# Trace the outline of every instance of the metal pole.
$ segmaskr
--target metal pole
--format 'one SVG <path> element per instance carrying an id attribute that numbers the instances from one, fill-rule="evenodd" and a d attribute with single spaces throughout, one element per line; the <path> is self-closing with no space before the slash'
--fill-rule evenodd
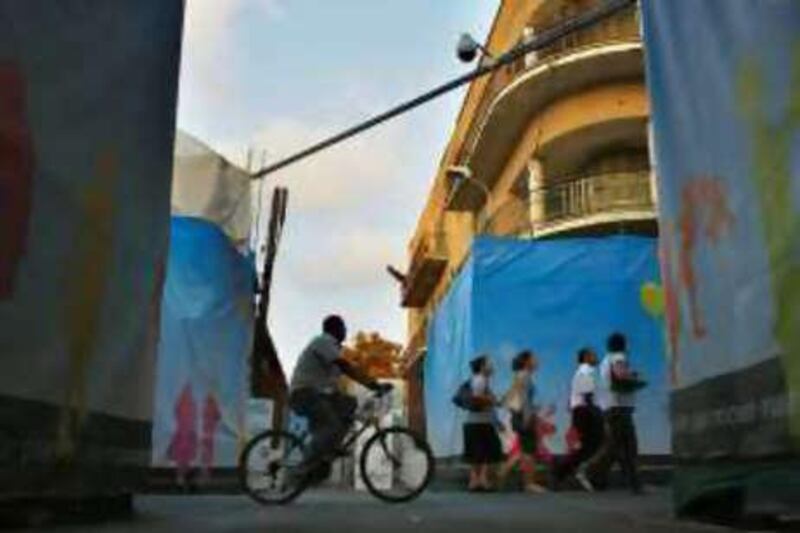
<path id="1" fill-rule="evenodd" d="M 479 66 L 472 71 L 435 88 L 425 93 L 370 118 L 365 121 L 334 135 L 277 162 L 263 168 L 252 174 L 252 179 L 262 178 L 369 129 L 432 100 L 516 60 L 531 52 L 547 47 L 570 33 L 589 27 L 606 18 L 636 3 L 637 0 L 609 0 L 603 4 L 566 21 L 562 24 L 538 34 L 532 41 L 515 47 L 502 55 Z"/>

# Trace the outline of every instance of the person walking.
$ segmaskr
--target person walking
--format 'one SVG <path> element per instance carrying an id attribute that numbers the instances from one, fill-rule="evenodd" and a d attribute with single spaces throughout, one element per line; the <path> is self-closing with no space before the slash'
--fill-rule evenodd
<path id="1" fill-rule="evenodd" d="M 538 361 L 533 353 L 529 351 L 522 351 L 512 361 L 512 368 L 513 374 L 511 387 L 503 398 L 503 405 L 509 410 L 511 417 L 511 427 L 516 436 L 517 447 L 516 452 L 507 458 L 500 471 L 500 479 L 503 483 L 514 467 L 519 465 L 523 475 L 525 491 L 531 493 L 541 493 L 546 492 L 545 488 L 536 483 L 536 461 L 535 456 L 538 444 L 537 431 L 537 411 L 535 403 L 535 387 L 533 381 L 533 376 L 538 367 Z"/>
<path id="2" fill-rule="evenodd" d="M 470 465 L 470 474 L 468 490 L 472 492 L 486 492 L 494 490 L 490 477 L 491 468 L 503 460 L 502 446 L 496 429 L 497 419 L 495 413 L 497 400 L 490 387 L 490 380 L 493 373 L 493 367 L 490 358 L 484 355 L 473 359 L 470 363 L 471 376 L 470 383 L 472 401 L 475 406 L 473 410 L 468 411 L 466 420 L 463 426 L 464 454 L 464 461 Z"/>
<path id="3" fill-rule="evenodd" d="M 562 482 L 568 475 L 574 475 L 575 479 L 585 490 L 592 492 L 594 488 L 587 474 L 587 462 L 593 458 L 602 445 L 604 434 L 602 414 L 595 402 L 595 395 L 597 389 L 595 371 L 598 362 L 595 352 L 589 348 L 582 348 L 578 353 L 578 367 L 573 377 L 571 388 L 570 405 L 572 420 L 572 425 L 578 434 L 579 446 L 571 452 L 556 466 L 555 473 L 556 486 Z"/>
<path id="4" fill-rule="evenodd" d="M 599 367 L 600 379 L 598 400 L 603 410 L 606 430 L 606 438 L 603 445 L 589 465 L 590 471 L 599 484 L 607 485 L 610 468 L 615 462 L 619 464 L 624 478 L 630 490 L 635 493 L 642 492 L 637 463 L 638 455 L 638 443 L 633 415 L 635 410 L 636 390 L 644 384 L 630 368 L 627 351 L 627 338 L 621 333 L 614 333 L 607 339 L 607 353 Z"/>

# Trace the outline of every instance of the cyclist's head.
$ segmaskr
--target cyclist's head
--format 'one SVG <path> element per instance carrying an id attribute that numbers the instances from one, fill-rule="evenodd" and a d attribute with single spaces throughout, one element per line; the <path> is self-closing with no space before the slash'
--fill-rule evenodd
<path id="1" fill-rule="evenodd" d="M 339 315 L 329 315 L 324 319 L 322 327 L 324 333 L 329 334 L 341 343 L 344 342 L 347 336 L 347 329 L 344 321 Z"/>

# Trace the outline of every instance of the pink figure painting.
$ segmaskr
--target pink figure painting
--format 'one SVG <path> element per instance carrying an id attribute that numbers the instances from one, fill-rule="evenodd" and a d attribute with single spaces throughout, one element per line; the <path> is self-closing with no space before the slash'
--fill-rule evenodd
<path id="1" fill-rule="evenodd" d="M 201 452 L 201 462 L 205 477 L 210 476 L 210 470 L 214 462 L 214 440 L 217 429 L 221 420 L 221 413 L 218 402 L 212 394 L 207 394 L 203 408 L 202 421 Z"/>
<path id="2" fill-rule="evenodd" d="M 177 481 L 180 486 L 185 486 L 188 474 L 197 456 L 198 438 L 196 427 L 197 411 L 196 404 L 193 396 L 191 384 L 186 383 L 175 404 L 175 416 L 176 428 L 168 450 L 168 457 L 176 464 L 177 472 Z"/>
<path id="3" fill-rule="evenodd" d="M 0 301 L 12 297 L 19 261 L 25 251 L 30 217 L 34 161 L 32 136 L 26 118 L 26 90 L 21 71 L 12 63 L 0 61 Z"/>
<path id="4" fill-rule="evenodd" d="M 549 439 L 553 437 L 557 431 L 557 426 L 555 423 L 555 406 L 551 405 L 539 412 L 537 416 L 536 426 L 537 446 L 536 457 L 538 461 L 545 463 L 551 463 L 554 459 L 554 455 L 548 443 Z"/>

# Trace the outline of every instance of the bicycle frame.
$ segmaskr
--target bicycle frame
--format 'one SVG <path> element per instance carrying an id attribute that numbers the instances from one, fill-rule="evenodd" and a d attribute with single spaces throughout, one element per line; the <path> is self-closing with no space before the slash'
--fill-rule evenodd
<path id="1" fill-rule="evenodd" d="M 368 413 L 364 416 L 365 420 L 361 420 L 356 414 L 350 424 L 347 433 L 335 451 L 333 452 L 337 455 L 344 455 L 350 453 L 354 448 L 356 442 L 369 428 L 374 429 L 376 433 L 382 429 L 379 418 L 373 413 Z M 307 430 L 298 436 L 302 443 L 307 443 L 312 434 Z M 392 457 L 393 461 L 396 459 Z"/>

